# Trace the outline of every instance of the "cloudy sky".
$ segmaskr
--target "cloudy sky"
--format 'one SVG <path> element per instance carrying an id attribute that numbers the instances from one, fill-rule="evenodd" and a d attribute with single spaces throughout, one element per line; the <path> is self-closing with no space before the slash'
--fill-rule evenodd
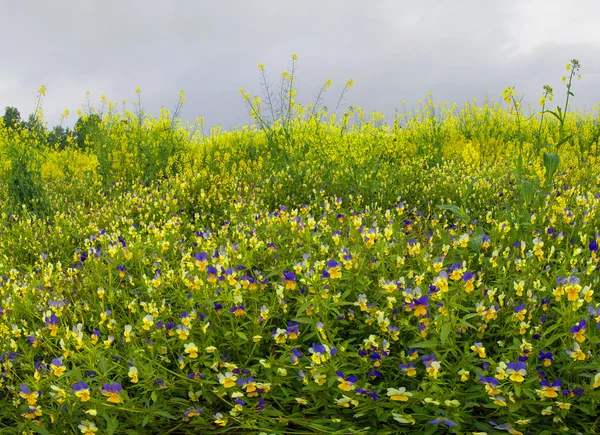
<path id="1" fill-rule="evenodd" d="M 367 0 L 256 0 L 172 1 L 142 0 L 31 0 L 18 2 L 2 0 L 0 27 L 3 31 L 2 64 L 0 71 L 0 115 L 5 106 L 17 106 L 24 117 L 33 111 L 37 88 L 43 83 L 47 88 L 44 110 L 49 126 L 55 125 L 65 107 L 71 111 L 70 125 L 75 122 L 74 112 L 83 105 L 87 90 L 96 104 L 103 93 L 112 101 L 133 100 L 138 86 L 142 89 L 144 105 L 149 112 L 157 113 L 161 106 L 174 107 L 180 89 L 185 90 L 187 103 L 181 116 L 188 121 L 203 115 L 208 126 L 220 124 L 225 130 L 246 124 L 251 120 L 237 89 L 243 87 L 253 94 L 261 94 L 257 63 L 264 63 L 270 80 L 277 86 L 281 71 L 289 66 L 290 54 L 298 54 L 298 101 L 305 103 L 312 102 L 321 84 L 329 78 L 334 82 L 324 101 L 332 110 L 345 81 L 352 78 L 356 83 L 347 96 L 346 105 L 355 104 L 367 111 L 378 110 L 390 121 L 395 108 L 401 109 L 405 99 L 409 108 L 432 92 L 434 100 L 462 103 L 475 97 L 481 102 L 487 89 L 489 97 L 499 98 L 505 86 L 513 86 L 531 102 L 538 101 L 544 83 L 553 86 L 562 105 L 564 88 L 560 79 L 569 60 L 576 57 L 581 63 L 583 79 L 574 85 L 574 106 L 590 110 L 600 99 L 600 4 L 594 0 L 505 0 L 501 2 L 474 0 L 435 1 Z"/>

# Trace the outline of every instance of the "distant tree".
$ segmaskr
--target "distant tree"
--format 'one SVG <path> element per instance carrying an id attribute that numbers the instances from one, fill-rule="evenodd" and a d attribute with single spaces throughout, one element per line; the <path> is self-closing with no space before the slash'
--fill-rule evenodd
<path id="1" fill-rule="evenodd" d="M 15 129 L 21 126 L 22 124 L 21 116 L 19 111 L 17 108 L 8 106 L 5 110 L 3 118 L 3 122 L 5 127 L 9 127 Z"/>
<path id="2" fill-rule="evenodd" d="M 48 142 L 52 147 L 56 147 L 61 150 L 69 146 L 69 137 L 74 138 L 75 133 L 67 127 L 66 128 L 61 125 L 57 125 L 48 133 Z"/>
<path id="3" fill-rule="evenodd" d="M 22 127 L 28 130 L 32 134 L 36 135 L 38 137 L 43 137 L 47 133 L 45 128 L 43 124 L 38 118 L 35 114 L 30 114 L 27 121 L 21 123 Z"/>
<path id="4" fill-rule="evenodd" d="M 74 127 L 74 134 L 75 142 L 79 148 L 83 149 L 87 146 L 85 144 L 86 140 L 94 140 L 94 136 L 98 133 L 101 121 L 100 117 L 96 114 L 89 115 L 85 115 L 79 118 L 76 123 Z"/>

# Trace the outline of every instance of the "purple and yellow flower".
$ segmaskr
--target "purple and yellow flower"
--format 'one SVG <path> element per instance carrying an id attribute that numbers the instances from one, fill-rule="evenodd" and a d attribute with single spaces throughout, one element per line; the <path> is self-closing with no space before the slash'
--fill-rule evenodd
<path id="1" fill-rule="evenodd" d="M 551 385 L 547 380 L 541 380 L 540 383 L 541 389 L 537 390 L 536 391 L 541 398 L 556 398 L 559 394 L 560 388 L 562 384 L 561 380 L 554 380 Z"/>
<path id="2" fill-rule="evenodd" d="M 339 381 L 338 387 L 342 390 L 347 392 L 352 390 L 356 387 L 354 385 L 357 380 L 358 379 L 354 376 L 344 377 L 343 373 L 341 371 L 337 371 L 336 373 L 337 377 L 335 378 Z"/>
<path id="3" fill-rule="evenodd" d="M 28 404 L 33 406 L 36 405 L 38 399 L 40 395 L 39 392 L 35 391 L 31 391 L 29 387 L 28 386 L 24 384 L 20 384 L 20 397 L 26 399 L 28 403 Z"/>
<path id="4" fill-rule="evenodd" d="M 198 252 L 193 255 L 195 261 L 195 265 L 198 270 L 203 271 L 205 270 L 208 264 L 208 257 L 206 252 Z"/>
<path id="5" fill-rule="evenodd" d="M 299 360 L 303 357 L 303 355 L 297 348 L 293 348 L 292 353 L 291 357 L 290 355 L 290 360 L 294 365 L 298 364 Z"/>
<path id="6" fill-rule="evenodd" d="M 45 322 L 45 324 L 46 328 L 50 330 L 51 334 L 51 336 L 55 337 L 57 333 L 58 323 L 58 317 L 53 313 L 48 317 L 46 317 Z"/>
<path id="7" fill-rule="evenodd" d="M 284 271 L 281 280 L 285 285 L 285 289 L 288 290 L 295 290 L 297 286 L 296 279 L 296 274 L 292 272 L 288 271 Z"/>
<path id="8" fill-rule="evenodd" d="M 121 384 L 117 383 L 104 383 L 102 387 L 102 395 L 107 397 L 107 402 L 112 403 L 118 404 L 123 402 L 123 401 L 120 395 L 122 388 Z"/>
<path id="9" fill-rule="evenodd" d="M 28 419 L 32 419 L 32 420 L 42 415 L 42 410 L 40 406 L 35 406 L 37 407 L 29 407 L 29 409 L 21 414 L 24 418 Z"/>
<path id="10" fill-rule="evenodd" d="M 326 277 L 333 279 L 337 279 L 341 278 L 342 274 L 341 269 L 341 264 L 336 261 L 337 260 L 332 259 L 327 262 L 327 268 L 326 272 L 328 276 Z"/>
<path id="11" fill-rule="evenodd" d="M 320 364 L 328 360 L 335 352 L 335 348 L 331 349 L 326 345 L 313 343 L 312 347 L 309 348 L 309 352 L 312 356 L 311 357 L 312 361 L 316 364 Z"/>
<path id="12" fill-rule="evenodd" d="M 436 358 L 433 353 L 429 355 L 422 355 L 422 361 L 426 367 L 426 371 L 427 375 L 436 379 L 438 376 L 441 369 L 441 364 Z"/>
<path id="13" fill-rule="evenodd" d="M 479 375 L 479 382 L 485 386 L 486 391 L 490 396 L 495 395 L 501 394 L 501 390 L 496 387 L 499 385 L 499 381 L 497 378 L 493 377 L 486 377 L 480 374 Z"/>
<path id="14" fill-rule="evenodd" d="M 407 364 L 399 364 L 399 367 L 403 373 L 404 373 L 408 376 L 411 377 L 416 375 L 416 369 L 414 363 L 410 362 Z"/>
<path id="15" fill-rule="evenodd" d="M 288 322 L 288 327 L 287 325 L 286 332 L 287 338 L 291 340 L 297 340 L 300 334 L 299 331 L 299 324 L 296 322 L 291 321 L 293 322 Z"/>
<path id="16" fill-rule="evenodd" d="M 208 266 L 206 267 L 207 277 L 207 281 L 212 284 L 217 282 L 217 278 L 218 272 L 215 266 Z"/>
<path id="17" fill-rule="evenodd" d="M 88 384 L 84 382 L 79 382 L 72 385 L 72 388 L 75 396 L 78 397 L 81 402 L 86 402 L 90 400 L 90 390 Z"/>
<path id="18" fill-rule="evenodd" d="M 514 308 L 514 316 L 518 318 L 520 321 L 524 321 L 527 313 L 526 305 L 523 303 Z"/>
<path id="19" fill-rule="evenodd" d="M 552 363 L 554 361 L 553 354 L 552 352 L 546 352 L 540 351 L 539 354 L 539 359 L 540 363 L 542 363 L 544 367 L 549 367 Z"/>
<path id="20" fill-rule="evenodd" d="M 411 302 L 409 306 L 414 312 L 414 316 L 419 317 L 427 315 L 428 307 L 430 306 L 429 301 L 429 296 L 425 295 L 419 298 L 415 299 Z"/>
<path id="21" fill-rule="evenodd" d="M 466 292 L 469 293 L 473 291 L 474 287 L 475 276 L 472 272 L 468 271 L 467 271 L 462 275 L 461 279 L 463 282 L 465 289 Z"/>
<path id="22" fill-rule="evenodd" d="M 567 295 L 569 301 L 576 301 L 579 297 L 579 295 L 582 289 L 579 278 L 575 276 L 570 276 L 567 283 L 564 289 Z"/>
<path id="23" fill-rule="evenodd" d="M 191 419 L 192 418 L 198 416 L 203 410 L 202 408 L 198 407 L 198 408 L 187 410 L 184 412 L 183 417 L 182 417 L 184 421 L 190 421 Z"/>
<path id="24" fill-rule="evenodd" d="M 245 306 L 243 305 L 236 305 L 230 309 L 230 312 L 234 314 L 235 316 L 240 317 L 244 315 L 245 315 Z"/>
<path id="25" fill-rule="evenodd" d="M 509 379 L 515 382 L 523 382 L 525 377 L 527 373 L 526 368 L 526 363 L 521 361 L 515 363 L 510 361 L 507 365 L 506 374 L 509 375 Z"/>
<path id="26" fill-rule="evenodd" d="M 586 319 L 582 319 L 581 321 L 571 328 L 570 332 L 571 332 L 573 338 L 579 342 L 582 343 L 587 338 L 583 335 L 586 331 L 587 325 Z"/>
<path id="27" fill-rule="evenodd" d="M 50 365 L 54 375 L 58 377 L 62 376 L 66 370 L 66 368 L 62 362 L 62 360 L 58 358 L 53 358 Z"/>

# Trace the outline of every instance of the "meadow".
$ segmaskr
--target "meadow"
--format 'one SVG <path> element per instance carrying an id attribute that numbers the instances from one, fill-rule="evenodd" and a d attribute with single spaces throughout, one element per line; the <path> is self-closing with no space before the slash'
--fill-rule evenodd
<path id="1" fill-rule="evenodd" d="M 163 110 L 158 118 L 123 110 L 105 100 L 82 115 L 98 119 L 81 146 L 49 147 L 43 131 L 0 127 L 0 433 L 36 434 L 239 433 L 270 434 L 353 433 L 591 434 L 600 432 L 600 302 L 599 298 L 600 188 L 600 114 L 568 111 L 580 66 L 575 59 L 568 64 L 556 107 L 553 89 L 545 85 L 539 107 L 522 107 L 517 89 L 505 88 L 503 101 L 470 102 L 462 106 L 435 103 L 431 96 L 414 110 L 398 112 L 389 125 L 379 113 L 365 113 L 353 105 L 337 116 L 316 103 L 303 106 L 296 102 L 293 58 L 291 71 L 282 73 L 280 93 L 268 91 L 262 99 L 239 90 L 255 124 L 239 130 L 205 135 L 201 125 L 184 124 L 175 117 L 184 101 L 183 93 L 174 112 Z M 42 116 L 43 87 L 35 116 Z"/>

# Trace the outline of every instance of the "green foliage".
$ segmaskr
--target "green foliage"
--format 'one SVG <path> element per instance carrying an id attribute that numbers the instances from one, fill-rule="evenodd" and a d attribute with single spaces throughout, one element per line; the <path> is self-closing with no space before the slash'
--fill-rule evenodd
<path id="1" fill-rule="evenodd" d="M 21 117 L 20 113 L 18 109 L 14 107 L 7 107 L 6 106 L 4 116 L 2 117 L 3 121 L 4 128 L 10 128 L 14 130 L 18 128 L 21 124 Z"/>
<path id="2" fill-rule="evenodd" d="M 41 104 L 43 91 L 39 91 L 38 98 L 35 112 L 31 115 L 26 123 L 19 123 L 20 116 L 18 110 L 10 107 L 6 109 L 4 120 L 8 128 L 6 135 L 7 141 L 4 151 L 7 159 L 10 163 L 7 176 L 7 199 L 3 208 L 6 214 L 20 216 L 25 210 L 41 217 L 50 216 L 51 208 L 41 175 L 41 163 L 43 156 L 43 151 L 38 145 L 44 137 L 45 132 L 37 114 Z M 22 124 L 22 129 L 16 126 Z"/>
<path id="3" fill-rule="evenodd" d="M 70 142 L 74 140 L 74 131 L 67 127 L 66 128 L 61 125 L 56 125 L 48 134 L 48 144 L 51 148 L 55 148 L 59 150 L 62 150 L 69 146 L 70 146 Z"/>
<path id="4" fill-rule="evenodd" d="M 80 149 L 86 149 L 94 145 L 95 143 L 100 141 L 101 132 L 100 128 L 101 120 L 98 114 L 93 113 L 83 115 L 78 119 L 74 126 L 75 138 L 75 142 Z"/>
<path id="5" fill-rule="evenodd" d="M 0 403 L 0 433 L 143 433 L 466 433 L 597 433 L 596 413 L 600 399 L 600 328 L 598 229 L 600 225 L 599 156 L 589 151 L 580 159 L 581 144 L 594 142 L 595 118 L 556 109 L 557 117 L 523 117 L 516 94 L 508 90 L 509 112 L 492 102 L 455 109 L 430 102 L 404 119 L 398 113 L 392 126 L 385 125 L 382 115 L 351 106 L 339 117 L 315 106 L 303 107 L 295 102 L 293 80 L 287 75 L 270 115 L 263 117 L 258 99 L 250 99 L 255 126 L 232 132 L 212 131 L 210 137 L 179 122 L 182 93 L 172 114 L 163 109 L 157 119 L 145 114 L 139 90 L 134 113 L 88 106 L 71 140 L 60 127 L 46 135 L 39 115 L 24 129 L 0 129 L 0 202 L 12 216 L 0 225 Z"/>

